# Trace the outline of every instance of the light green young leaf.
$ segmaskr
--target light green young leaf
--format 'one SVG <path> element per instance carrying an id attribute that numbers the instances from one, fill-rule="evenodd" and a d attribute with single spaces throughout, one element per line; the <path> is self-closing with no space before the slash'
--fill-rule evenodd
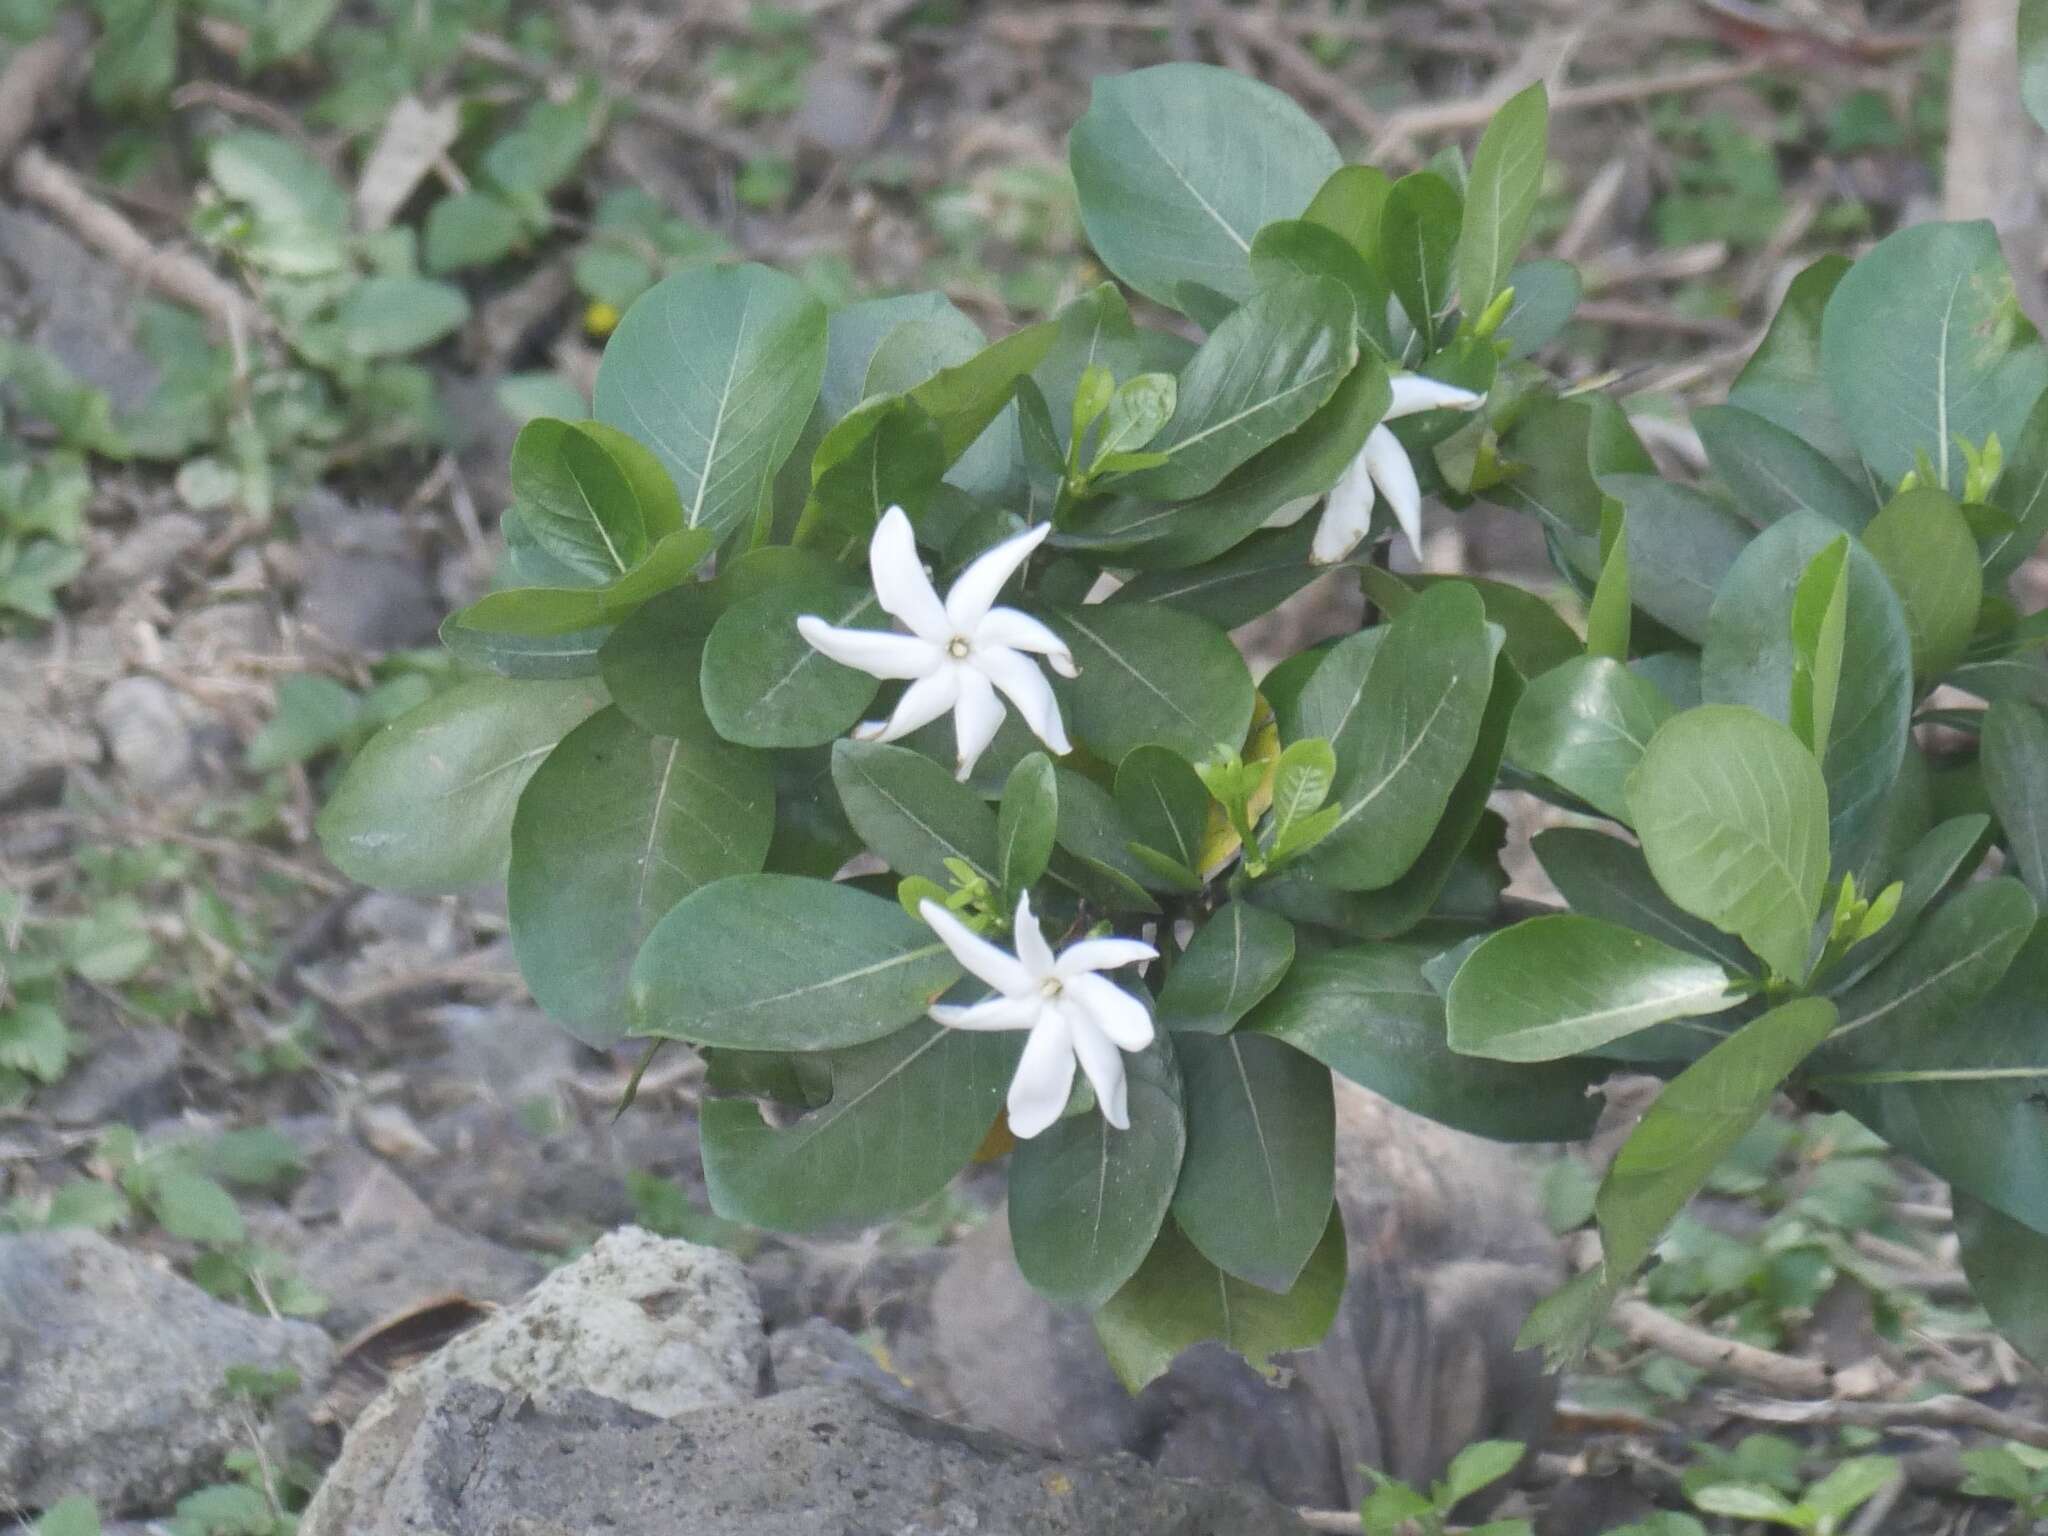
<path id="1" fill-rule="evenodd" d="M 1547 151 L 1547 91 L 1540 80 L 1508 99 L 1492 117 L 1475 152 L 1467 183 L 1457 257 L 1459 307 L 1475 321 L 1502 289 L 1526 232 L 1540 190 Z"/>
<path id="2" fill-rule="evenodd" d="M 1803 979 L 1828 867 L 1828 792 L 1818 764 L 1789 728 L 1740 706 L 1708 705 L 1675 716 L 1661 726 L 1628 784 L 1627 799 L 1645 854 L 1661 888 L 1679 907 L 1739 937 L 1781 976 Z"/>
<path id="3" fill-rule="evenodd" d="M 1790 619 L 1795 656 L 1788 723 L 1812 754 L 1824 763 L 1831 734 L 1842 670 L 1848 598 L 1849 536 L 1843 535 L 1810 561 L 1795 591 Z"/>

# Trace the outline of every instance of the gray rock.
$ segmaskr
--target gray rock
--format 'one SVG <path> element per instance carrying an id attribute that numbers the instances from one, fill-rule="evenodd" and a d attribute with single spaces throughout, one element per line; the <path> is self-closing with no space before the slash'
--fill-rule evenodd
<path id="1" fill-rule="evenodd" d="M 331 1304 L 320 1321 L 336 1337 L 346 1339 L 383 1320 L 452 1293 L 482 1302 L 508 1302 L 522 1295 L 542 1277 L 541 1265 L 529 1256 L 443 1224 L 395 1172 L 377 1162 L 343 1203 L 338 1224 L 311 1243 L 296 1260 L 301 1272 L 314 1277 Z"/>
<path id="2" fill-rule="evenodd" d="M 104 690 L 95 708 L 95 718 L 116 768 L 138 789 L 160 791 L 175 789 L 190 783 L 198 769 L 193 729 L 188 723 L 176 692 L 157 678 L 137 675 L 117 679 Z"/>
<path id="3" fill-rule="evenodd" d="M 175 1031 L 156 1024 L 114 1029 L 97 1036 L 90 1056 L 56 1085 L 38 1095 L 35 1108 L 60 1126 L 96 1125 L 111 1119 L 138 1125 L 173 1113 L 176 1107 L 176 1075 L 183 1053 L 183 1038 Z"/>
<path id="4" fill-rule="evenodd" d="M 106 393 L 118 412 L 139 408 L 155 390 L 159 370 L 133 342 L 135 308 L 146 292 L 143 286 L 93 254 L 48 220 L 22 208 L 0 206 L 0 292 L 12 287 L 11 306 L 27 313 L 26 340 L 51 354 L 82 381 Z"/>
<path id="5" fill-rule="evenodd" d="M 375 1420 L 360 1422 L 299 1526 L 303 1536 L 575 1536 L 598 1530 L 613 1536 L 1022 1536 L 1280 1536 L 1303 1529 L 1287 1511 L 1254 1493 L 1171 1480 L 1127 1457 L 1077 1461 L 1048 1456 L 996 1435 L 950 1426 L 850 1387 L 807 1388 L 755 1401 L 706 1408 L 664 1420 L 585 1393 L 568 1393 L 547 1406 L 473 1383 L 406 1385 Z"/>
<path id="6" fill-rule="evenodd" d="M 821 1318 L 810 1318 L 795 1326 L 776 1330 L 768 1336 L 771 1370 L 776 1392 L 815 1386 L 857 1386 L 901 1407 L 917 1407 L 917 1399 L 907 1383 L 887 1371 L 870 1351 L 850 1333 Z"/>
<path id="7" fill-rule="evenodd" d="M 31 801 L 55 798 L 69 768 L 98 762 L 102 751 L 97 736 L 56 705 L 51 688 L 51 665 L 38 647 L 0 642 L 0 810 Z"/>
<path id="8" fill-rule="evenodd" d="M 434 638 L 440 614 L 422 552 L 416 548 L 403 519 L 393 511 L 356 507 L 321 488 L 309 494 L 293 511 L 302 537 L 303 562 L 298 610 L 300 620 L 330 645 L 349 650 L 379 652 L 427 643 Z"/>
<path id="9" fill-rule="evenodd" d="M 1338 1320 L 1321 1347 L 1287 1358 L 1278 1382 L 1269 1382 L 1220 1346 L 1198 1346 L 1134 1399 L 1118 1383 L 1084 1314 L 1052 1308 L 1018 1275 L 1002 1219 L 988 1221 L 957 1248 L 932 1293 L 927 1344 L 905 1341 L 894 1353 L 941 1410 L 1053 1450 L 1132 1448 L 1176 1475 L 1257 1482 L 1287 1504 L 1328 1508 L 1354 1506 L 1362 1495 L 1361 1464 L 1419 1484 L 1439 1475 L 1457 1449 L 1477 1438 L 1529 1439 L 1549 1421 L 1555 1388 L 1535 1358 L 1512 1348 L 1527 1311 L 1563 1278 L 1562 1255 L 1535 1208 L 1531 1183 L 1507 1149 L 1437 1126 L 1338 1080 L 1338 1191 L 1350 1244 L 1350 1278 Z"/>
<path id="10" fill-rule="evenodd" d="M 122 536 L 85 574 L 96 592 L 117 596 L 165 576 L 183 559 L 206 542 L 208 526 L 192 513 L 171 508 L 151 506 L 134 528 Z"/>
<path id="11" fill-rule="evenodd" d="M 407 1374 L 426 1384 L 452 1377 L 523 1393 L 545 1404 L 568 1392 L 588 1392 L 649 1414 L 667 1416 L 705 1405 L 742 1400 L 758 1393 L 767 1371 L 766 1343 L 756 1300 L 739 1261 L 729 1254 L 627 1227 L 603 1237 L 582 1257 L 547 1277 L 517 1304 L 463 1335 Z"/>
<path id="12" fill-rule="evenodd" d="M 325 1335 L 309 1324 L 260 1317 L 214 1299 L 200 1289 L 92 1232 L 69 1230 L 0 1236 L 0 1507 L 40 1508 L 74 1492 L 94 1497 L 104 1513 L 159 1511 L 218 1473 L 225 1453 L 247 1443 L 247 1428 L 222 1391 L 232 1366 L 291 1367 L 311 1387 L 325 1375 L 333 1353 Z"/>

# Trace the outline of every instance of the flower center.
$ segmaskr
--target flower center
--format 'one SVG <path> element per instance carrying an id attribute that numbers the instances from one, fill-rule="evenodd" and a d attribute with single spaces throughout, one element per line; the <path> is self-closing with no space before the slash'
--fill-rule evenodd
<path id="1" fill-rule="evenodd" d="M 970 656 L 972 647 L 969 639 L 964 636 L 955 635 L 948 643 L 946 647 L 947 655 L 957 661 L 964 661 Z"/>
<path id="2" fill-rule="evenodd" d="M 1056 999 L 1061 993 L 1063 989 L 1063 984 L 1060 978 L 1055 976 L 1044 979 L 1040 988 L 1043 997 L 1048 1000 Z"/>

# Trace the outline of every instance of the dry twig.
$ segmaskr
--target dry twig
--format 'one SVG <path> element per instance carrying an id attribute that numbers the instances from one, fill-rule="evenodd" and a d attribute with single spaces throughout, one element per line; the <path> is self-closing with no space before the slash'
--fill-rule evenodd
<path id="1" fill-rule="evenodd" d="M 1687 1364 L 1741 1376 L 1785 1397 L 1825 1397 L 1834 1387 L 1833 1374 L 1823 1362 L 1787 1355 L 1717 1335 L 1682 1321 L 1645 1302 L 1627 1298 L 1615 1305 L 1611 1319 L 1634 1342 L 1660 1350 Z"/>
<path id="2" fill-rule="evenodd" d="M 1843 1426 L 1889 1429 L 1907 1426 L 1973 1429 L 2048 1451 L 2048 1424 L 2022 1415 L 2006 1412 L 1963 1396 L 1947 1394 L 1910 1402 L 1881 1402 L 1832 1399 L 1804 1402 L 1773 1400 L 1726 1392 L 1714 1394 L 1713 1405 L 1725 1413 L 1754 1421 L 1781 1424 Z"/>

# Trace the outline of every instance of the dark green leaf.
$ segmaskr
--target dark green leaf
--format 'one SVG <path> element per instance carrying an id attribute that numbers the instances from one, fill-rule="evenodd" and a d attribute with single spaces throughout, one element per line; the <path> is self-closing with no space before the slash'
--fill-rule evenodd
<path id="1" fill-rule="evenodd" d="M 1449 1041 L 1458 1052 L 1504 1061 L 1551 1061 L 1586 1052 L 1663 1022 L 1723 1012 L 1742 1001 L 1721 964 L 1672 947 L 1634 930 L 1577 913 L 1535 918 L 1487 937 L 1464 961 L 1446 997 Z"/>
<path id="2" fill-rule="evenodd" d="M 1458 300 L 1465 314 L 1475 321 L 1509 280 L 1508 274 L 1523 240 L 1540 191 L 1547 151 L 1547 92 L 1540 81 L 1511 96 L 1494 114 L 1475 152 L 1465 191 L 1462 229 L 1457 242 Z"/>
<path id="3" fill-rule="evenodd" d="M 545 757 L 571 729 L 605 703 L 602 689 L 587 681 L 517 682 L 489 679 L 461 684 L 402 716 L 373 737 L 357 755 L 319 818 L 318 831 L 327 856 L 350 877 L 382 888 L 415 891 L 453 890 L 500 877 L 508 857 L 515 804 Z"/>
<path id="4" fill-rule="evenodd" d="M 1058 818 L 1058 793 L 1056 772 L 1048 755 L 1035 751 L 1024 757 L 1010 773 L 998 809 L 996 843 L 997 885 L 1007 895 L 1022 894 L 1044 874 L 1054 848 Z"/>
<path id="5" fill-rule="evenodd" d="M 1155 1018 L 1167 1030 L 1208 1034 L 1226 1034 L 1282 982 L 1295 956 L 1295 934 L 1286 919 L 1240 900 L 1227 903 L 1197 930 L 1185 951 L 1177 957 L 1160 992 Z"/>
<path id="6" fill-rule="evenodd" d="M 817 397 L 826 356 L 826 317 L 823 307 L 794 279 L 757 265 L 687 270 L 658 283 L 633 305 L 606 347 L 597 380 L 594 411 L 599 420 L 630 433 L 655 452 L 680 491 L 686 526 L 709 528 L 720 539 L 757 516 L 776 471 L 796 443 Z"/>
<path id="7" fill-rule="evenodd" d="M 833 739 L 857 722 L 880 686 L 876 678 L 827 658 L 805 642 L 795 623 L 800 614 L 815 613 L 837 627 L 888 627 L 875 595 L 861 588 L 821 588 L 801 583 L 768 589 L 733 605 L 715 622 L 704 648 L 701 678 L 704 707 L 715 728 L 728 740 L 757 747 L 796 747 L 818 745 Z"/>
<path id="8" fill-rule="evenodd" d="M 1608 1072 L 1605 1063 L 1576 1061 L 1506 1065 L 1454 1052 L 1447 1041 L 1444 1001 L 1422 975 L 1431 948 L 1412 944 L 1375 944 L 1303 956 L 1243 1028 L 1274 1035 L 1359 1084 L 1413 1112 L 1473 1134 L 1513 1141 L 1574 1140 L 1589 1134 L 1601 1104 L 1588 1090 Z"/>
<path id="9" fill-rule="evenodd" d="M 1861 541 L 1888 576 L 1898 596 L 1910 636 L 1914 673 L 1924 682 L 1943 676 L 1961 659 L 1974 632 L 1984 591 L 1977 544 L 1957 502 L 1938 488 L 1924 487 L 1894 497 L 1863 531 Z"/>
<path id="10" fill-rule="evenodd" d="M 771 1126 L 751 1100 L 712 1099 L 701 1107 L 701 1134 L 706 1186 L 714 1211 L 728 1219 L 779 1231 L 808 1232 L 842 1226 L 870 1225 L 914 1208 L 940 1192 L 980 1146 L 999 1113 L 1022 1046 L 1021 1034 L 954 1030 L 921 1021 L 884 1038 L 817 1057 L 830 1074 L 830 1101 L 787 1126 Z M 759 944 L 759 930 L 743 942 Z"/>
<path id="11" fill-rule="evenodd" d="M 1172 307 L 1180 282 L 1194 281 L 1241 300 L 1254 291 L 1247 253 L 1258 230 L 1274 220 L 1297 217 L 1340 161 L 1326 134 L 1285 94 L 1242 76 L 1206 65 L 1179 63 L 1097 78 L 1089 111 L 1072 129 L 1069 156 L 1088 240 L 1112 272 L 1147 296 Z"/>
<path id="12" fill-rule="evenodd" d="M 1869 478 L 1842 422 L 1822 372 L 1821 337 L 1824 309 L 1851 262 L 1840 254 L 1828 254 L 1803 269 L 1791 283 L 1761 343 L 1729 389 L 1728 403 L 1767 420 L 1822 453 L 1854 483 L 1867 486 Z"/>
<path id="13" fill-rule="evenodd" d="M 900 875 L 917 875 L 946 886 L 951 880 L 947 860 L 962 861 L 993 886 L 1006 890 L 998 869 L 996 818 L 984 801 L 933 759 L 899 746 L 840 739 L 832 747 L 832 774 L 845 814 L 866 845 Z"/>
<path id="14" fill-rule="evenodd" d="M 512 940 L 523 977 L 541 1007 L 586 1043 L 608 1046 L 626 1032 L 628 977 L 647 934 L 680 898 L 716 879 L 760 870 L 774 829 L 774 798 L 767 765 L 756 753 L 723 742 L 700 720 L 683 738 L 652 736 L 614 706 L 578 725 L 551 753 L 522 793 L 513 823 L 508 895 Z"/>
<path id="15" fill-rule="evenodd" d="M 1215 489 L 1230 473 L 1308 420 L 1331 396 L 1358 360 L 1353 303 L 1347 291 L 1332 278 L 1290 278 L 1260 291 L 1222 323 L 1201 346 L 1179 377 L 1175 412 L 1166 429 L 1148 446 L 1169 456 L 1166 464 L 1128 476 L 1121 487 L 1134 494 L 1169 501 L 1187 500 Z"/>
<path id="16" fill-rule="evenodd" d="M 1751 540 L 1754 531 L 1723 506 L 1699 492 L 1650 475 L 1623 473 L 1600 475 L 1599 489 L 1623 502 L 1633 605 L 1689 640 L 1702 643 L 1708 635 L 1710 613 L 1721 584 Z M 1584 570 L 1596 570 L 1597 550 L 1589 545 L 1573 559 Z"/>
<path id="17" fill-rule="evenodd" d="M 1117 590 L 1108 601 L 1115 603 L 1163 603 L 1197 615 L 1222 629 L 1232 629 L 1261 617 L 1330 569 L 1310 564 L 1309 555 L 1315 528 L 1315 516 L 1306 516 L 1291 527 L 1255 534 L 1219 558 L 1183 569 L 1146 571 Z"/>
<path id="18" fill-rule="evenodd" d="M 2003 836 L 2037 902 L 2048 907 L 2048 714 L 2026 703 L 2008 700 L 1994 704 L 1984 718 L 1981 740 L 1981 759 L 1986 791 L 1997 814 Z"/>
<path id="19" fill-rule="evenodd" d="M 1866 485 L 1859 485 L 1823 453 L 1782 426 L 1731 403 L 1694 411 L 1692 419 L 1712 466 L 1734 496 L 1737 508 L 1752 522 L 1765 526 L 1797 511 L 1809 511 L 1852 533 L 1861 531 L 1874 515 L 1877 506 Z"/>
<path id="20" fill-rule="evenodd" d="M 1854 542 L 1848 552 L 1848 594 L 1844 628 L 1845 659 L 1823 766 L 1831 812 L 1831 840 L 1842 863 L 1857 859 L 1899 771 L 1909 734 L 1912 687 L 1911 644 L 1897 598 L 1874 557 Z M 1703 690 L 1708 701 L 1745 705 L 1776 720 L 1790 722 L 1793 683 L 1800 663 L 1793 628 L 1799 583 L 1811 562 L 1842 535 L 1837 526 L 1809 513 L 1794 513 L 1757 537 L 1729 574 L 1713 607 L 1703 659 Z"/>
<path id="21" fill-rule="evenodd" d="M 1390 190 L 1381 213 L 1379 233 L 1379 263 L 1393 291 L 1418 333 L 1433 347 L 1436 321 L 1451 305 L 1452 260 L 1459 244 L 1463 207 L 1455 187 L 1431 171 L 1417 171 L 1401 178 Z"/>
<path id="22" fill-rule="evenodd" d="M 1248 669 L 1224 632 L 1194 616 L 1166 606 L 1108 604 L 1049 615 L 1050 621 L 1072 648 L 1080 677 L 1054 680 L 1068 728 L 1102 758 L 1115 763 L 1136 747 L 1151 744 L 1167 747 L 1193 762 L 1204 760 L 1219 749 L 1239 747 L 1251 722 L 1255 690 Z"/>
<path id="23" fill-rule="evenodd" d="M 1836 1022 L 1836 1007 L 1825 999 L 1803 998 L 1774 1009 L 1727 1038 L 1668 1083 L 1621 1148 L 1603 1183 L 1596 1204 L 1602 1236 L 1604 1269 L 1611 1282 L 1633 1273 L 1712 1170 L 1764 1113 L 1784 1080 L 1816 1047 Z"/>
<path id="24" fill-rule="evenodd" d="M 392 275 L 367 277 L 351 288 L 339 305 L 336 316 L 345 346 L 356 356 L 371 358 L 401 356 L 416 352 L 447 336 L 467 320 L 470 306 L 462 290 L 449 284 L 425 278 Z"/>
<path id="25" fill-rule="evenodd" d="M 1574 911 L 1632 928 L 1664 942 L 1716 960 L 1733 970 L 1746 970 L 1751 958 L 1736 940 L 1674 905 L 1658 886 L 1639 849 L 1620 839 L 1589 828 L 1562 827 L 1543 830 L 1532 839 L 1532 849 L 1543 869 Z"/>
<path id="26" fill-rule="evenodd" d="M 1186 759 L 1167 748 L 1147 745 L 1136 747 L 1122 757 L 1116 772 L 1114 796 L 1137 841 L 1167 856 L 1191 875 L 1199 870 L 1210 805 L 1210 796 Z"/>
<path id="27" fill-rule="evenodd" d="M 755 874 L 724 878 L 685 897 L 656 925 L 633 968 L 630 998 L 640 1034 L 683 1039 L 700 1044 L 760 1050 L 819 1050 L 856 1045 L 890 1034 L 915 1020 L 961 972 L 931 929 L 906 914 L 896 903 L 845 885 L 781 875 Z"/>
<path id="28" fill-rule="evenodd" d="M 1515 296 L 1493 335 L 1495 340 L 1506 345 L 1511 358 L 1529 357 L 1553 341 L 1567 325 L 1582 296 L 1582 282 L 1576 269 L 1568 262 L 1547 258 L 1517 264 L 1507 275 Z"/>
<path id="29" fill-rule="evenodd" d="M 1098 1309 L 1138 1271 L 1162 1229 L 1173 1197 L 1186 1142 L 1180 1077 L 1170 1042 L 1163 1034 L 1145 1051 L 1125 1055 L 1131 1128 L 1119 1132 L 1098 1113 L 1070 1116 L 1017 1147 L 1010 1165 L 1008 1222 L 1018 1268 L 1036 1291 L 1055 1303 Z"/>
<path id="30" fill-rule="evenodd" d="M 1255 1034 L 1182 1034 L 1177 1041 L 1188 1117 L 1187 1150 L 1173 1204 L 1174 1219 L 1205 1257 L 1231 1275 L 1272 1291 L 1292 1287 L 1316 1250 L 1329 1218 L 1333 1193 L 1334 1105 L 1328 1069 L 1280 1040 Z"/>
<path id="31" fill-rule="evenodd" d="M 1095 1314 L 1094 1323 L 1110 1363 L 1125 1388 L 1134 1393 L 1165 1372 L 1187 1348 L 1207 1340 L 1217 1340 L 1262 1370 L 1275 1354 L 1313 1348 L 1329 1330 L 1342 1299 L 1348 1265 L 1342 1219 L 1333 1207 L 1320 1244 L 1294 1286 L 1282 1295 L 1241 1281 L 1212 1265 L 1171 1220 L 1166 1224 L 1138 1273 Z"/>
<path id="32" fill-rule="evenodd" d="M 1975 1297 L 2008 1342 L 2039 1369 L 2048 1361 L 2048 1237 L 1958 1188 L 1951 1193 L 1961 1263 Z"/>
<path id="33" fill-rule="evenodd" d="M 2005 442 L 2018 442 L 2029 411 L 2048 383 L 2048 357 L 2020 308 L 1995 230 L 1988 221 L 1968 223 L 1926 223 L 1899 230 L 1881 241 L 1841 277 L 1826 305 L 1821 328 L 1822 369 L 1837 408 L 1862 458 L 1883 481 L 1894 485 L 1914 468 L 1916 453 L 1928 455 L 1940 486 L 1960 496 L 1966 469 L 1957 439 L 1980 445 L 1994 431 Z"/>
<path id="34" fill-rule="evenodd" d="M 1626 784 L 1657 729 L 1674 711 L 1655 687 L 1608 657 L 1584 656 L 1537 679 L 1524 693 L 1508 735 L 1507 753 L 1516 766 L 1547 779 L 1617 820 L 1627 822 Z"/>

